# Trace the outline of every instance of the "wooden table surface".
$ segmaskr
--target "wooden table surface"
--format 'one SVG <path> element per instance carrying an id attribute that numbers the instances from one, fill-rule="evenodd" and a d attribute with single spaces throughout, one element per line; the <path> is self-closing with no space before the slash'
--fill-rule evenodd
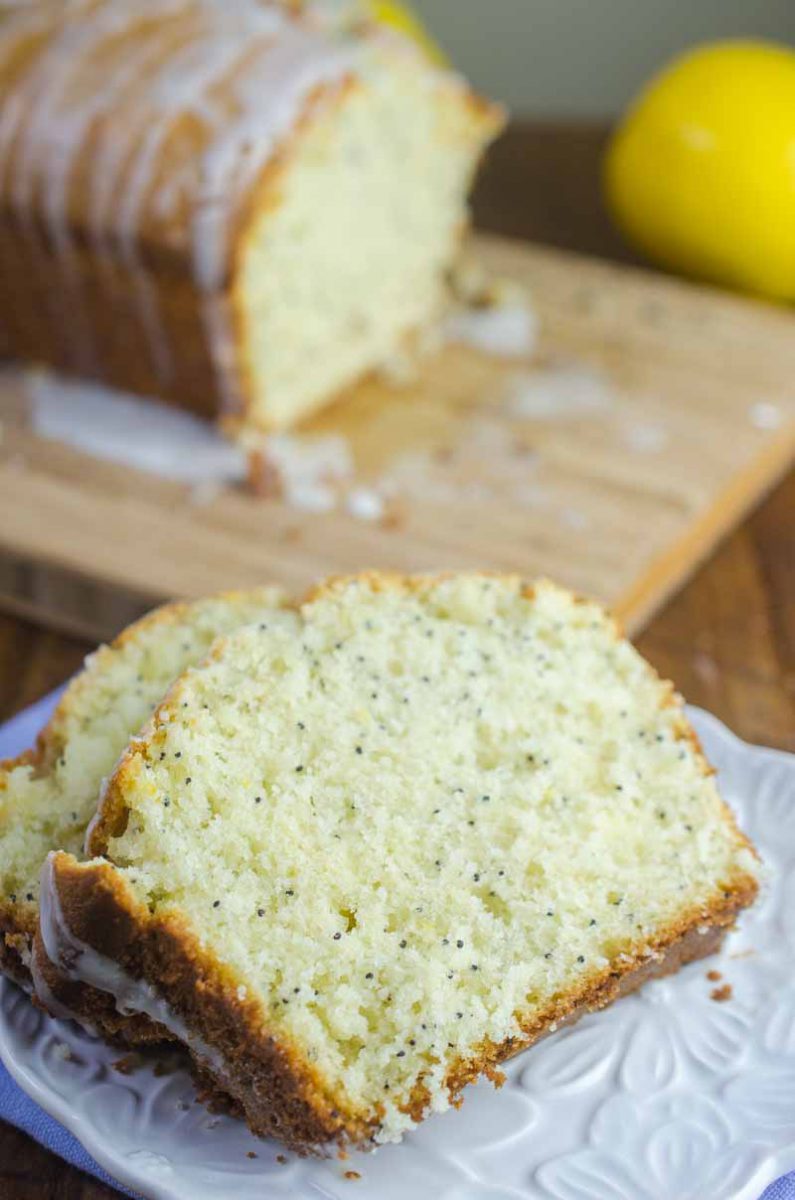
<path id="1" fill-rule="evenodd" d="M 638 640 L 640 650 L 693 702 L 712 710 L 743 738 L 795 751 L 795 475 L 794 471 L 726 541 Z M 598 167 L 606 133 L 593 125 L 556 124 L 515 127 L 495 150 L 477 191 L 476 218 L 482 228 L 628 262 L 635 260 L 610 226 L 599 200 Z M 41 630 L 21 620 L 0 615 L 0 719 L 4 719 L 47 692 L 79 667 L 91 645 Z M 0 1200 L 107 1200 L 117 1194 L 64 1164 L 21 1133 L 0 1123 Z"/>

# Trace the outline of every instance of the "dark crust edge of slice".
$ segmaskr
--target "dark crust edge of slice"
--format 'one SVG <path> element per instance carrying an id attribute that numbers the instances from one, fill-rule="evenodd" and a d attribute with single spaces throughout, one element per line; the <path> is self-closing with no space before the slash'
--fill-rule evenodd
<path id="1" fill-rule="evenodd" d="M 220 1101 L 229 1096 L 256 1135 L 276 1138 L 300 1154 L 314 1153 L 333 1144 L 366 1148 L 374 1143 L 381 1113 L 358 1110 L 333 1093 L 333 1087 L 305 1057 L 299 1046 L 269 1034 L 259 1001 L 238 996 L 239 981 L 230 969 L 201 947 L 186 922 L 175 914 L 158 918 L 136 900 L 124 878 L 107 861 L 84 864 L 61 852 L 53 857 L 53 873 L 63 916 L 72 936 L 119 965 L 134 978 L 152 984 L 189 1030 L 222 1056 L 227 1068 L 222 1077 L 198 1056 L 195 1063 L 203 1078 L 215 1080 L 210 1094 Z M 579 987 L 559 996 L 533 1018 L 519 1019 L 521 1034 L 500 1044 L 484 1043 L 450 1069 L 445 1083 L 455 1104 L 463 1087 L 483 1074 L 500 1083 L 499 1064 L 560 1028 L 632 991 L 650 979 L 674 973 L 689 962 L 715 952 L 740 911 L 753 902 L 758 886 L 750 875 L 739 874 L 732 884 L 719 890 L 710 905 L 690 910 L 657 934 L 646 952 L 627 952 L 604 971 L 584 979 Z M 56 995 L 62 996 L 76 1014 L 97 1022 L 95 989 L 73 984 L 48 959 L 39 935 L 34 951 Z M 416 1122 L 427 1112 L 428 1098 L 422 1079 L 418 1079 L 403 1108 Z"/>

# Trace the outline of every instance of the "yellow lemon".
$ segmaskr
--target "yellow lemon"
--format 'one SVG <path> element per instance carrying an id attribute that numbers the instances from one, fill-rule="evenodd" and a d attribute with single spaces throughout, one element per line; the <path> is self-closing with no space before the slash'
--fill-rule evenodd
<path id="1" fill-rule="evenodd" d="M 677 59 L 649 84 L 630 109 L 611 141 L 605 161 L 605 188 L 609 209 L 629 239 L 658 263 L 686 274 L 781 301 L 795 301 L 795 51 L 768 42 L 732 41 L 699 47 Z"/>
<path id="2" fill-rule="evenodd" d="M 375 19 L 398 30 L 416 42 L 425 52 L 430 59 L 440 65 L 447 65 L 448 60 L 441 49 L 409 6 L 396 0 L 367 0 L 367 8 Z"/>

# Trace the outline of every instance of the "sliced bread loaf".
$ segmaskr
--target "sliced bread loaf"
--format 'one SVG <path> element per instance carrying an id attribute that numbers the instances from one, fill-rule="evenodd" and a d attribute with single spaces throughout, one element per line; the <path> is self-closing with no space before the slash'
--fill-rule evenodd
<path id="1" fill-rule="evenodd" d="M 102 780 L 109 775 L 132 734 L 139 730 L 174 679 L 189 665 L 203 657 L 216 636 L 271 612 L 284 602 L 277 589 L 264 588 L 191 603 L 173 604 L 152 613 L 122 633 L 112 645 L 103 647 L 88 659 L 84 670 L 72 681 L 34 749 L 0 766 L 0 968 L 24 986 L 30 987 L 30 944 L 38 926 L 39 875 L 48 851 L 61 848 L 80 856 L 88 822 L 95 812 Z"/>
<path id="2" fill-rule="evenodd" d="M 113 992 L 125 1011 L 143 1011 L 168 1025 L 242 1107 L 252 1128 L 304 1151 L 330 1140 L 360 1144 L 395 1139 L 430 1111 L 445 1109 L 465 1084 L 567 1020 L 712 949 L 756 891 L 756 856 L 723 803 L 679 701 L 600 609 L 546 582 L 531 587 L 512 577 L 395 578 L 372 575 L 323 585 L 290 620 L 240 629 L 218 642 L 206 662 L 177 681 L 140 740 L 131 743 L 107 788 L 90 840 L 93 863 L 53 854 L 47 866 L 41 933 L 46 954 L 67 973 Z"/>

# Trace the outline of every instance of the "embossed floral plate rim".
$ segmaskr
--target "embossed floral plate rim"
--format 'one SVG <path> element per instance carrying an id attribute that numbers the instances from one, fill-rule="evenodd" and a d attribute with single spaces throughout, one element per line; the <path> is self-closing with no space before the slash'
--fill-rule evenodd
<path id="1" fill-rule="evenodd" d="M 111 1069 L 118 1054 L 70 1024 L 52 1021 L 34 1010 L 18 990 L 4 980 L 0 994 L 0 1055 L 12 1076 L 33 1100 L 74 1134 L 96 1161 L 120 1182 L 152 1200 L 252 1200 L 360 1198 L 364 1200 L 571 1200 L 740 1200 L 755 1200 L 770 1182 L 795 1167 L 795 1120 L 779 1114 L 775 1098 L 795 1096 L 795 929 L 779 928 L 795 901 L 795 755 L 743 743 L 715 717 L 695 708 L 689 712 L 728 797 L 773 869 L 761 903 L 747 914 L 719 958 L 699 962 L 561 1033 L 509 1064 L 509 1083 L 498 1093 L 485 1083 L 468 1089 L 463 1110 L 432 1118 L 397 1146 L 344 1161 L 278 1160 L 279 1146 L 254 1140 L 240 1122 L 207 1114 L 193 1099 L 191 1083 L 182 1070 L 158 1078 L 149 1067 L 125 1076 Z M 0 731 L 0 757 L 30 743 L 55 701 L 48 697 Z M 719 969 L 738 994 L 736 1002 L 717 1004 L 709 996 L 708 969 Z M 685 1035 L 674 1019 L 684 1006 L 694 1017 L 698 1037 Z M 789 948 L 774 955 L 764 941 L 782 942 Z"/>

